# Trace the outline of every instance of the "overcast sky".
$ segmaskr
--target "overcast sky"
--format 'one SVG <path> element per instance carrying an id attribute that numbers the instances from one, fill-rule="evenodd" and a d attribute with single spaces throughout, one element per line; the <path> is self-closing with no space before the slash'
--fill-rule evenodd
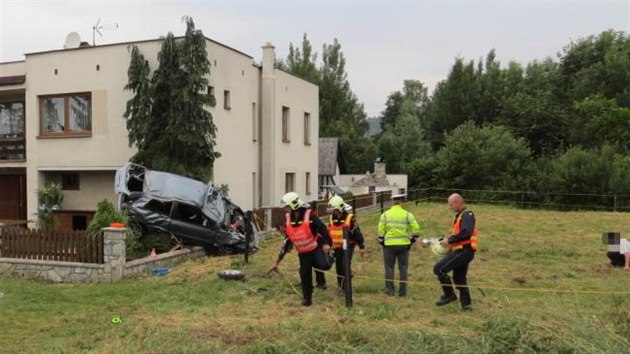
<path id="1" fill-rule="evenodd" d="M 335 37 L 340 41 L 346 60 L 346 69 L 352 90 L 364 104 L 369 117 L 379 115 L 389 94 L 400 89 L 404 79 L 420 80 L 432 88 L 447 75 L 455 57 L 478 60 L 494 48 L 502 65 L 515 61 L 525 64 L 535 59 L 554 57 L 571 41 L 609 29 L 627 32 L 630 28 L 630 1 L 340 1 L 106 1 L 26 1 L 0 0 L 0 62 L 23 60 L 23 54 L 62 48 L 67 34 L 72 31 L 78 32 L 82 40 L 92 42 L 92 27 L 101 17 L 101 24 L 118 24 L 118 29 L 102 30 L 103 37 L 96 37 L 96 45 L 158 38 L 170 31 L 181 36 L 186 29 L 181 16 L 192 16 L 198 28 L 208 37 L 251 55 L 260 62 L 262 43 L 273 42 L 279 59 L 287 56 L 289 42 L 300 45 L 303 33 L 307 34 L 321 60 L 321 45 L 332 43 Z"/>

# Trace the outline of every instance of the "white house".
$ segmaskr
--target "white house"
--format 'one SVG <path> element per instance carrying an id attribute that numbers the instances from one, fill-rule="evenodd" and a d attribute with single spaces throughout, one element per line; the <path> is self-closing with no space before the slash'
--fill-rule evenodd
<path id="1" fill-rule="evenodd" d="M 115 169 L 125 163 L 135 152 L 129 147 L 124 114 L 126 103 L 133 95 L 124 89 L 130 58 L 129 45 L 137 45 L 153 71 L 156 67 L 161 43 L 158 39 L 142 41 L 93 46 L 84 42 L 67 48 L 26 54 L 23 61 L 0 63 L 0 219 L 34 219 L 37 211 L 37 189 L 49 181 L 62 182 L 65 199 L 62 205 L 67 222 L 76 228 L 87 221 L 99 201 L 105 198 L 115 201 L 113 184 Z M 208 92 L 216 97 L 216 107 L 208 108 L 218 129 L 216 150 L 222 155 L 214 165 L 214 183 L 228 185 L 230 198 L 244 209 L 275 205 L 286 191 L 296 191 L 307 199 L 316 199 L 318 188 L 318 135 L 319 125 L 318 86 L 274 68 L 274 46 L 268 43 L 262 47 L 262 65 L 256 65 L 253 57 L 206 37 L 208 57 L 211 64 Z"/>

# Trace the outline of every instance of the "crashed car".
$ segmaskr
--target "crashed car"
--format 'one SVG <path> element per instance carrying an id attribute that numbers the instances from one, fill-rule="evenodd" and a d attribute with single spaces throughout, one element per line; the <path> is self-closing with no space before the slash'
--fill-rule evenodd
<path id="1" fill-rule="evenodd" d="M 257 238 L 254 224 L 247 220 L 245 213 L 228 199 L 212 182 L 206 184 L 193 179 L 170 173 L 150 170 L 138 164 L 128 163 L 116 171 L 115 190 L 119 197 L 118 208 L 129 213 L 129 223 L 143 233 L 152 232 L 170 234 L 187 244 L 203 246 L 210 251 L 223 254 L 242 253 L 246 252 L 246 232 L 250 231 L 249 253 L 256 252 Z"/>

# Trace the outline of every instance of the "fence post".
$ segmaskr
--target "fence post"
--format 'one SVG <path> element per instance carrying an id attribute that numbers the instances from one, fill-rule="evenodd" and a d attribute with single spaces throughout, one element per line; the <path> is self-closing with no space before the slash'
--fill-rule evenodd
<path id="1" fill-rule="evenodd" d="M 117 228 L 107 227 L 102 229 L 104 236 L 104 252 L 105 274 L 109 273 L 110 275 L 111 282 L 117 282 L 122 280 L 126 261 L 126 243 L 125 238 L 126 232 L 126 228 Z"/>
<path id="2" fill-rule="evenodd" d="M 271 207 L 264 209 L 264 213 L 265 221 L 264 230 L 267 231 L 273 229 L 274 225 L 272 225 L 273 218 L 272 216 L 273 212 L 273 208 Z"/>
<path id="3" fill-rule="evenodd" d="M 616 212 L 617 202 L 617 196 L 615 193 L 614 197 L 613 212 Z"/>
<path id="4" fill-rule="evenodd" d="M 251 210 L 250 210 L 246 212 L 244 220 L 245 224 L 245 251 L 244 259 L 246 264 L 249 263 L 250 245 L 250 243 L 253 238 L 253 229 L 252 224 L 253 214 Z"/>

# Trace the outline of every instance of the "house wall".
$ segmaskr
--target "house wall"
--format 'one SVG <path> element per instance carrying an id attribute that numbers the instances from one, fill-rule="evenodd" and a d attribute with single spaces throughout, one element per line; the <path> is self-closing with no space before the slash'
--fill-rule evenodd
<path id="1" fill-rule="evenodd" d="M 26 168 L 28 217 L 34 217 L 37 210 L 37 189 L 44 185 L 51 173 L 63 171 L 83 171 L 80 191 L 65 191 L 64 209 L 95 210 L 97 202 L 105 198 L 116 200 L 113 190 L 113 171 L 124 163 L 135 153 L 135 149 L 129 147 L 124 114 L 126 102 L 132 97 L 131 92 L 125 90 L 130 55 L 127 43 L 29 54 L 25 61 L 0 65 L 4 75 L 17 75 L 27 73 L 25 88 L 25 110 L 27 149 Z M 302 196 L 306 193 L 305 174 L 311 172 L 310 195 L 315 198 L 317 191 L 318 112 L 318 87 L 286 73 L 276 70 L 273 85 L 274 100 L 263 102 L 261 68 L 254 65 L 251 57 L 211 40 L 207 40 L 208 57 L 211 63 L 209 85 L 214 87 L 216 106 L 208 108 L 217 127 L 216 150 L 222 155 L 215 163 L 213 180 L 217 185 L 228 184 L 230 199 L 244 209 L 259 207 L 265 202 L 261 196 L 266 186 L 273 186 L 273 194 L 266 199 L 277 201 L 284 193 L 285 172 L 296 172 L 296 189 Z M 45 95 L 73 93 L 90 91 L 92 100 L 92 131 L 89 137 L 40 137 L 40 116 L 39 97 Z M 263 136 L 259 135 L 254 139 L 254 119 L 258 122 L 260 131 L 274 119 L 273 131 L 269 138 L 274 148 L 272 158 L 279 163 L 267 178 L 272 180 L 263 180 L 261 150 Z M 160 41 L 135 42 L 152 69 L 156 69 Z M 291 144 L 282 143 L 282 106 L 291 107 Z M 309 112 L 311 116 L 311 145 L 303 145 L 303 112 Z M 275 112 L 266 122 L 261 113 L 265 104 L 274 106 Z M 224 107 L 224 90 L 230 90 L 230 109 Z"/>
<path id="2" fill-rule="evenodd" d="M 7 76 L 12 76 L 25 75 L 25 61 L 16 61 L 12 62 L 0 63 L 0 77 Z"/>
<path id="3" fill-rule="evenodd" d="M 318 97 L 319 87 L 282 71 L 276 69 L 276 115 L 277 123 L 275 124 L 277 165 L 275 179 L 275 189 L 278 191 L 276 201 L 285 193 L 285 179 L 286 173 L 295 173 L 295 190 L 303 200 L 318 199 L 318 155 L 319 109 L 318 100 L 313 100 L 308 98 Z M 282 142 L 282 106 L 290 108 L 290 143 Z M 304 143 L 304 113 L 310 113 L 311 118 L 310 135 L 310 146 Z M 310 172 L 310 194 L 306 194 L 306 172 Z"/>

